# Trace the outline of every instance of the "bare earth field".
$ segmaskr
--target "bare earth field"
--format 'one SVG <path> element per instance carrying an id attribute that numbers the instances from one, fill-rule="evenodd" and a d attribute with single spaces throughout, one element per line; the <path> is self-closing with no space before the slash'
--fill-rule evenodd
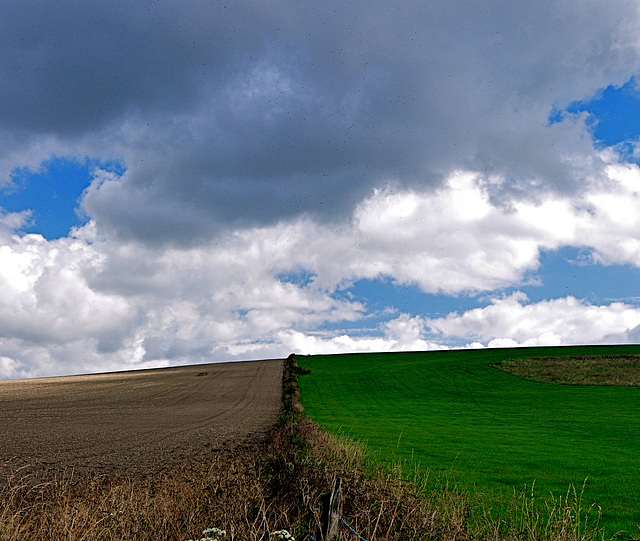
<path id="1" fill-rule="evenodd" d="M 187 461 L 205 457 L 213 451 L 253 442 L 262 438 L 275 423 L 280 412 L 283 360 L 212 364 L 94 375 L 0 381 L 0 481 L 5 481 L 12 472 L 21 467 L 40 478 L 71 468 L 75 476 L 94 475 L 147 475 Z"/>

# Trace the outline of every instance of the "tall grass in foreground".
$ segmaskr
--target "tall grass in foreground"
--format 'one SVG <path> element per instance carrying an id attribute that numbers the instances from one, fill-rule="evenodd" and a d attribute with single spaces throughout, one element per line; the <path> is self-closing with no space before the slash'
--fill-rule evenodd
<path id="1" fill-rule="evenodd" d="M 346 502 L 353 497 L 358 503 L 345 509 L 345 519 L 357 525 L 362 536 L 370 540 L 400 540 L 409 539 L 432 540 L 559 541 L 596 541 L 605 539 L 604 529 L 599 526 L 599 511 L 585 508 L 582 497 L 584 488 L 567 487 L 567 493 L 560 497 L 537 495 L 534 486 L 514 492 L 512 498 L 498 513 L 486 506 L 481 496 L 460 489 L 452 477 L 443 476 L 434 481 L 418 469 L 406 463 L 397 462 L 390 467 L 385 467 L 364 445 L 345 436 L 321 434 L 326 440 L 322 447 L 325 461 L 337 465 L 337 474 L 347 477 Z M 369 494 L 360 494 L 363 479 L 367 479 Z M 347 534 L 342 539 L 357 539 Z"/>
<path id="2" fill-rule="evenodd" d="M 444 540 L 551 541 L 594 541 L 603 537 L 596 524 L 585 524 L 579 493 L 572 491 L 564 498 L 541 502 L 548 507 L 545 520 L 541 518 L 540 503 L 531 493 L 514 494 L 514 501 L 505 514 L 497 517 L 487 510 L 471 525 L 469 518 L 472 504 L 469 495 L 444 478 L 436 487 L 421 475 L 407 476 L 400 463 L 389 469 L 373 458 L 365 446 L 345 437 L 332 436 L 322 431 L 298 410 L 295 363 L 285 371 L 284 412 L 278 425 L 264 444 L 213 453 L 207 464 L 192 463 L 145 478 L 111 478 L 75 479 L 71 472 L 40 483 L 25 474 L 26 470 L 17 471 L 0 492 L 0 541 L 35 540 L 162 540 L 181 541 L 198 538 L 201 532 L 212 527 L 227 531 L 224 540 L 268 540 L 279 530 L 291 532 L 297 541 L 313 538 L 319 540 L 320 494 L 329 490 L 336 476 L 343 478 L 344 519 L 368 541 Z M 358 538 L 345 527 L 341 533 L 341 540 L 354 541 Z"/>
<path id="3" fill-rule="evenodd" d="M 250 534 L 251 530 L 269 529 L 262 502 L 266 500 L 257 457 L 252 449 L 212 454 L 211 464 L 176 469 L 145 478 L 133 478 L 111 479 L 99 477 L 89 480 L 83 479 L 76 480 L 71 476 L 52 479 L 36 485 L 28 478 L 17 479 L 3 488 L 0 516 L 0 540 L 98 540 L 148 539 L 173 540 L 186 539 L 210 524 L 218 524 L 229 532 L 229 539 L 258 539 Z"/>

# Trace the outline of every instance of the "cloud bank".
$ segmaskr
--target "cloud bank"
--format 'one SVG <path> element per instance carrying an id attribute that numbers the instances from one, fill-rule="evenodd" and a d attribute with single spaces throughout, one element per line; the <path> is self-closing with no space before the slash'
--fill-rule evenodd
<path id="1" fill-rule="evenodd" d="M 637 215 L 620 212 L 627 205 L 635 208 L 640 197 L 640 169 L 637 165 L 609 165 L 607 183 L 579 197 L 551 197 L 533 202 L 520 202 L 509 209 L 494 205 L 482 178 L 470 173 L 454 173 L 439 190 L 378 192 L 358 205 L 349 223 L 338 228 L 303 218 L 274 225 L 236 230 L 196 247 L 158 247 L 100 237 L 93 222 L 75 230 L 73 236 L 49 242 L 39 235 L 18 235 L 10 229 L 20 217 L 5 216 L 0 255 L 4 264 L 0 268 L 0 353 L 4 377 L 116 369 L 244 358 L 279 357 L 295 351 L 303 353 L 444 348 L 454 346 L 531 345 L 631 341 L 640 327 L 640 308 L 619 301 L 597 306 L 571 296 L 532 303 L 521 292 L 499 297 L 491 292 L 535 279 L 541 251 L 573 246 L 581 248 L 595 264 L 624 263 L 640 268 Z M 364 333 L 329 330 L 331 324 L 356 326 L 374 315 L 366 304 L 349 296 L 350 285 L 360 279 L 383 279 L 416 286 L 424 292 L 458 295 L 473 292 L 494 295 L 488 306 L 437 318 L 400 313 L 391 306 L 385 320 Z"/>

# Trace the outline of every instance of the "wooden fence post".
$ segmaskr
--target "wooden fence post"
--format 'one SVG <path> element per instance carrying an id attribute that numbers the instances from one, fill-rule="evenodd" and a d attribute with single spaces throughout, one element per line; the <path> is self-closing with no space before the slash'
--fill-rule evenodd
<path id="1" fill-rule="evenodd" d="M 342 517 L 343 501 L 343 497 L 341 487 L 341 478 L 336 478 L 333 484 L 331 493 L 322 495 L 321 498 L 322 505 L 321 526 L 322 539 L 329 541 L 339 537 L 339 524 Z"/>

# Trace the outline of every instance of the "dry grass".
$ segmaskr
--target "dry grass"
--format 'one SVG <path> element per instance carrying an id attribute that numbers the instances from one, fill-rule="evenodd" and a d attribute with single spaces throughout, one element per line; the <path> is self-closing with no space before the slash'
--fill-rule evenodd
<path id="1" fill-rule="evenodd" d="M 581 355 L 579 356 L 545 357 L 537 357 L 522 359 L 514 359 L 502 361 L 493 365 L 497 368 L 514 375 L 535 381 L 571 385 L 640 386 L 640 355 Z"/>
<path id="2" fill-rule="evenodd" d="M 256 530 L 255 523 L 263 519 L 257 512 L 264 499 L 258 455 L 254 449 L 232 451 L 213 454 L 209 465 L 197 464 L 144 478 L 124 478 L 120 479 L 96 478 L 79 482 L 72 477 L 53 479 L 47 483 L 31 486 L 28 478 L 17 478 L 4 489 L 0 525 L 0 540 L 42 539 L 44 534 L 47 539 L 90 540 L 118 540 L 129 539 L 170 540 L 185 539 L 200 532 L 209 525 L 215 524 L 229 532 L 229 539 L 258 539 L 248 532 Z M 264 524 L 262 528 L 268 530 L 270 525 Z"/>

